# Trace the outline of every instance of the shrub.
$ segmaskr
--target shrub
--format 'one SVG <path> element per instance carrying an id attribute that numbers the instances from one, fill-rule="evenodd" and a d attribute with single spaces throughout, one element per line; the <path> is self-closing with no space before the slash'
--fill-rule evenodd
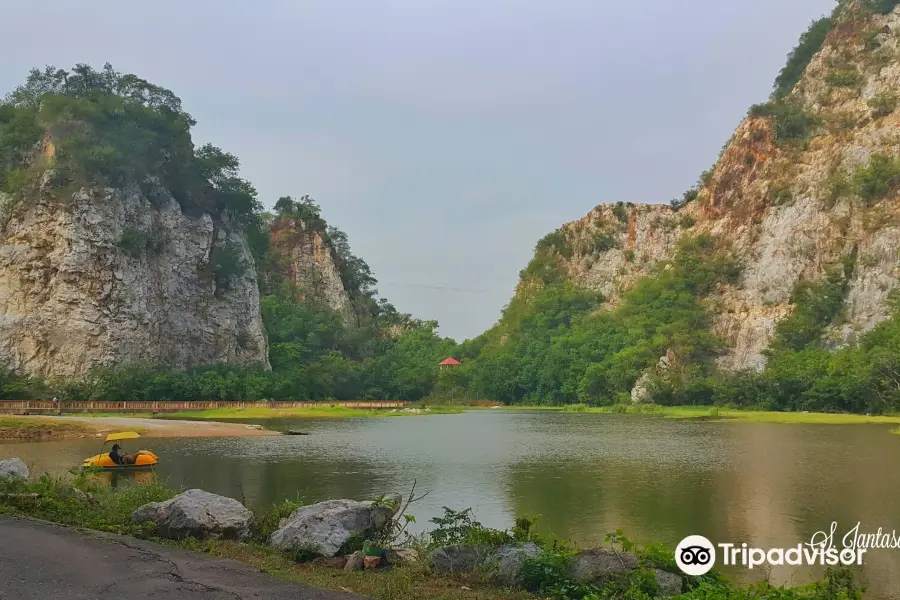
<path id="1" fill-rule="evenodd" d="M 572 250 L 567 243 L 567 238 L 566 233 L 562 228 L 547 235 L 539 241 L 536 246 L 536 252 L 547 251 L 554 251 L 567 258 L 571 257 Z"/>
<path id="2" fill-rule="evenodd" d="M 146 249 L 149 239 L 149 235 L 145 232 L 132 228 L 128 228 L 123 231 L 118 244 L 119 248 L 126 254 L 134 258 L 138 258 L 142 256 Z"/>
<path id="3" fill-rule="evenodd" d="M 898 97 L 895 93 L 888 91 L 882 91 L 875 95 L 868 103 L 874 117 L 879 118 L 884 117 L 890 114 L 896 109 L 898 102 Z"/>
<path id="4" fill-rule="evenodd" d="M 778 101 L 766 104 L 760 104 L 752 106 L 749 115 L 756 117 L 767 117 L 773 119 L 776 143 L 780 145 L 791 142 L 805 140 L 810 137 L 819 122 L 818 117 L 793 104 Z"/>
<path id="5" fill-rule="evenodd" d="M 687 204 L 696 200 L 699 196 L 700 190 L 700 186 L 696 186 L 686 191 L 685 191 L 681 199 L 674 199 L 670 201 L 670 205 L 674 210 L 678 210 Z"/>
<path id="6" fill-rule="evenodd" d="M 254 513 L 252 528 L 255 539 L 262 543 L 266 543 L 273 532 L 277 530 L 282 519 L 288 517 L 297 509 L 305 504 L 301 501 L 292 501 L 286 499 L 278 503 L 275 503 L 268 508 L 260 512 Z"/>
<path id="7" fill-rule="evenodd" d="M 793 200 L 793 194 L 789 186 L 775 186 L 770 192 L 771 201 L 774 206 L 778 206 L 790 204 Z"/>
<path id="8" fill-rule="evenodd" d="M 693 227 L 695 223 L 694 217 L 690 215 L 685 215 L 680 219 L 679 224 L 681 228 L 686 229 Z"/>
<path id="9" fill-rule="evenodd" d="M 429 532 L 430 544 L 434 547 L 465 544 L 476 546 L 487 546 L 498 547 L 514 540 L 512 533 L 484 527 L 481 523 L 475 520 L 471 509 L 456 511 L 443 506 L 444 515 L 433 518 L 429 521 L 439 527 Z"/>
<path id="10" fill-rule="evenodd" d="M 900 0 L 869 0 L 869 4 L 874 11 L 881 14 L 888 14 L 893 11 L 896 6 L 900 4 Z"/>
<path id="11" fill-rule="evenodd" d="M 871 156 L 869 166 L 858 169 L 853 176 L 853 185 L 857 194 L 869 203 L 876 201 L 888 195 L 891 190 L 900 183 L 900 158 L 893 157 L 882 154 L 875 154 Z"/>
<path id="12" fill-rule="evenodd" d="M 243 274 L 246 270 L 247 266 L 239 250 L 230 245 L 225 245 L 224 247 L 218 248 L 214 251 L 214 262 L 213 271 L 217 290 L 229 290 L 235 278 Z"/>
<path id="13" fill-rule="evenodd" d="M 839 68 L 830 70 L 825 76 L 825 82 L 830 85 L 834 86 L 851 88 L 859 86 L 862 80 L 862 75 L 854 68 L 851 67 L 847 68 Z"/>
<path id="14" fill-rule="evenodd" d="M 824 188 L 823 199 L 827 207 L 832 207 L 841 198 L 846 196 L 852 192 L 852 187 L 846 173 L 838 169 L 834 169 L 829 174 L 824 183 Z"/>
<path id="15" fill-rule="evenodd" d="M 787 63 L 776 78 L 772 97 L 776 100 L 782 99 L 788 95 L 800 80 L 812 59 L 822 48 L 827 36 L 835 26 L 835 21 L 831 18 L 824 17 L 813 22 L 807 31 L 802 34 L 799 43 L 788 56 Z"/>
<path id="16" fill-rule="evenodd" d="M 629 219 L 628 211 L 625 206 L 623 202 L 617 202 L 613 209 L 613 214 L 618 220 L 626 225 Z"/>
<path id="17" fill-rule="evenodd" d="M 42 136 L 43 132 L 37 124 L 34 110 L 29 108 L 17 107 L 7 103 L 0 102 L 0 190 L 9 193 L 19 192 L 25 180 L 24 175 L 25 160 Z"/>
<path id="18" fill-rule="evenodd" d="M 596 253 L 600 253 L 608 251 L 616 247 L 617 245 L 617 241 L 616 237 L 604 232 L 602 232 L 595 235 L 592 239 L 590 243 L 589 249 Z"/>
<path id="19" fill-rule="evenodd" d="M 849 281 L 852 271 L 853 265 L 849 263 L 840 268 L 832 268 L 820 282 L 802 281 L 797 284 L 792 294 L 791 300 L 794 305 L 794 312 L 777 324 L 772 347 L 796 350 L 802 350 L 817 344 L 825 330 L 838 316 L 842 312 Z"/>

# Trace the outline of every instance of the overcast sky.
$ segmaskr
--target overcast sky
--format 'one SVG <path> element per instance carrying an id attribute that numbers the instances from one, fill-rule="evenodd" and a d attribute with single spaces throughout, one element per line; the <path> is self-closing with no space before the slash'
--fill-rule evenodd
<path id="1" fill-rule="evenodd" d="M 810 21 L 833 8 L 833 0 L 287 0 L 156 0 L 149 2 L 94 0 L 0 0 L 0 91 L 9 91 L 24 79 L 32 66 L 112 63 L 117 70 L 131 72 L 173 90 L 196 119 L 195 142 L 213 142 L 241 158 L 243 175 L 254 183 L 267 207 L 283 194 L 317 198 L 328 221 L 347 232 L 354 251 L 370 264 L 383 294 L 402 311 L 440 322 L 442 334 L 461 339 L 477 335 L 496 322 L 539 238 L 606 201 L 667 202 L 693 184 L 700 172 L 709 167 L 750 104 L 765 99 L 786 56 Z"/>

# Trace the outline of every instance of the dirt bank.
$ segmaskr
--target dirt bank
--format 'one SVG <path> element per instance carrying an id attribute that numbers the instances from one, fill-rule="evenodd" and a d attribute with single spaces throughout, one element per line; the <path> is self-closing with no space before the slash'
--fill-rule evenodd
<path id="1" fill-rule="evenodd" d="M 101 437 L 106 434 L 118 431 L 138 431 L 142 436 L 161 438 L 192 437 L 251 437 L 275 435 L 278 433 L 243 424 L 206 421 L 188 421 L 130 417 L 55 416 L 0 416 L 0 439 L 50 440 L 55 439 L 73 439 L 91 437 Z"/>

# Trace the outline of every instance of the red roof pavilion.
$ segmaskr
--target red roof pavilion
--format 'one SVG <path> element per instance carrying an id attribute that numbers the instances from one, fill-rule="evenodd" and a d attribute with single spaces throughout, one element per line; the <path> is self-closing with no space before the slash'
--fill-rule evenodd
<path id="1" fill-rule="evenodd" d="M 462 364 L 457 360 L 452 357 L 447 358 L 438 364 L 440 364 L 440 366 L 458 366 Z"/>

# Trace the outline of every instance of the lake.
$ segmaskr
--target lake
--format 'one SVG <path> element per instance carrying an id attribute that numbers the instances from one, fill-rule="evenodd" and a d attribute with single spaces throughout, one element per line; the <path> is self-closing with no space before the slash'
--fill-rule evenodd
<path id="1" fill-rule="evenodd" d="M 584 547 L 602 543 L 605 534 L 618 528 L 638 543 L 661 541 L 673 547 L 685 536 L 697 533 L 717 542 L 745 543 L 762 548 L 795 546 L 838 521 L 838 538 L 860 521 L 862 531 L 900 529 L 900 437 L 889 434 L 889 425 L 792 425 L 669 420 L 657 417 L 498 410 L 398 418 L 282 420 L 258 421 L 276 430 L 301 429 L 311 435 L 232 439 L 140 440 L 162 458 L 157 474 L 177 486 L 197 487 L 241 499 L 254 507 L 297 496 L 308 502 L 342 497 L 366 500 L 390 492 L 408 493 L 414 479 L 426 498 L 410 507 L 421 529 L 446 506 L 456 509 L 471 507 L 479 521 L 491 527 L 509 527 L 517 514 L 540 515 L 539 526 Z M 0 457 L 20 456 L 37 471 L 62 472 L 99 449 L 96 440 L 0 444 Z M 871 597 L 900 599 L 900 550 L 875 549 L 864 556 Z M 806 567 L 775 567 L 771 579 L 784 583 L 802 583 L 818 575 Z M 743 570 L 725 570 L 734 579 L 752 582 L 764 574 Z"/>

